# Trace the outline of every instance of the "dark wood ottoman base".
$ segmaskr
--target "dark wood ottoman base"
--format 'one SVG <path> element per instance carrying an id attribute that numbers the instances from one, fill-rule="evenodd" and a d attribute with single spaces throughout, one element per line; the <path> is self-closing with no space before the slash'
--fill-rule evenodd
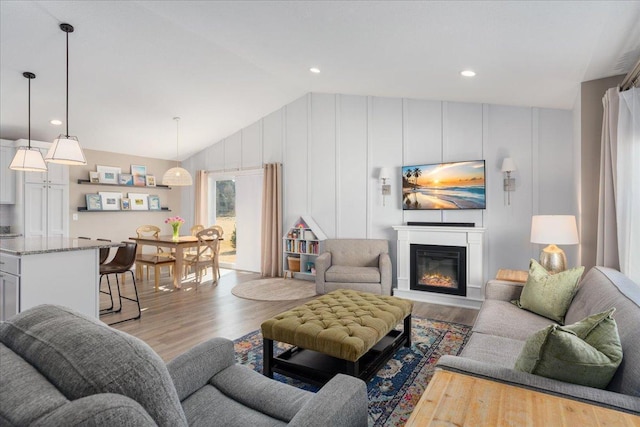
<path id="1" fill-rule="evenodd" d="M 400 346 L 411 347 L 411 313 L 404 318 L 403 331 L 392 330 L 366 353 L 354 362 L 341 359 L 315 351 L 305 349 L 295 346 L 287 350 L 279 356 L 274 356 L 273 347 L 274 340 L 263 338 L 263 374 L 272 379 L 274 372 L 313 384 L 322 386 L 338 373 L 350 375 L 368 382 L 386 363 L 390 359 Z"/>

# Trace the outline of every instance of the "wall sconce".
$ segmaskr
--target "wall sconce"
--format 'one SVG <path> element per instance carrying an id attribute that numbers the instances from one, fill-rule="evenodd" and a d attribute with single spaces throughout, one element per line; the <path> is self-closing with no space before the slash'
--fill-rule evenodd
<path id="1" fill-rule="evenodd" d="M 507 157 L 503 159 L 501 171 L 506 174 L 504 181 L 504 190 L 507 194 L 508 205 L 510 205 L 510 193 L 515 190 L 515 178 L 511 178 L 511 172 L 516 171 L 517 169 L 515 163 L 512 158 Z"/>
<path id="2" fill-rule="evenodd" d="M 381 167 L 379 175 L 379 179 L 382 181 L 381 192 L 381 193 L 383 197 L 383 206 L 385 206 L 385 197 L 391 194 L 391 186 L 386 182 L 390 179 L 391 173 L 390 169 L 385 167 Z"/>

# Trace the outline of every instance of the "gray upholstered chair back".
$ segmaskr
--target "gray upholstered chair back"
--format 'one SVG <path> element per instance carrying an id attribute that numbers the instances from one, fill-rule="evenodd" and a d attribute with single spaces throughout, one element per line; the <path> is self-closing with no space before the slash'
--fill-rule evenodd
<path id="1" fill-rule="evenodd" d="M 623 359 L 613 379 L 608 386 L 608 390 L 635 396 L 640 396 L 640 287 L 623 274 L 613 269 L 602 267 L 594 267 L 586 274 L 581 283 L 578 291 L 566 315 L 565 323 L 570 324 L 580 321 L 586 317 L 616 307 L 616 312 L 612 315 L 617 324 L 623 351 Z"/>
<path id="2" fill-rule="evenodd" d="M 109 327 L 94 319 L 87 317 L 63 307 L 50 305 L 37 307 L 24 311 L 7 321 L 0 323 L 0 342 L 10 350 L 7 354 L 15 354 L 37 369 L 40 374 L 71 402 L 101 393 L 113 393 L 125 396 L 139 403 L 158 426 L 186 426 L 187 422 L 175 388 L 166 366 L 160 357 L 143 341 Z"/>
<path id="3" fill-rule="evenodd" d="M 327 239 L 325 242 L 325 251 L 330 252 L 332 265 L 350 266 L 357 267 L 378 267 L 379 254 L 389 252 L 387 240 L 377 239 Z"/>

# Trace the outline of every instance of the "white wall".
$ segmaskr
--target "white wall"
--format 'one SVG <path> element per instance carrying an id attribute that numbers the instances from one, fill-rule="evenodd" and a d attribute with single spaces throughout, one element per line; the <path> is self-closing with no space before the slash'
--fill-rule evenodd
<path id="1" fill-rule="evenodd" d="M 227 170 L 256 167 L 258 162 L 283 162 L 284 229 L 302 214 L 310 214 L 328 237 L 384 238 L 389 240 L 395 264 L 396 238 L 391 226 L 411 221 L 473 222 L 479 227 L 486 227 L 487 259 L 485 278 L 493 277 L 498 268 L 527 269 L 529 258 L 538 256 L 541 246 L 529 244 L 530 222 L 532 214 L 576 214 L 576 185 L 571 111 L 438 101 L 310 93 L 187 160 L 182 165 L 188 169 Z M 487 209 L 470 211 L 403 211 L 401 207 L 401 166 L 446 161 L 476 160 L 485 158 L 487 171 Z M 511 194 L 511 205 L 507 207 L 500 169 L 503 157 L 512 157 L 516 163 L 516 191 Z M 392 191 L 383 207 L 378 174 L 380 167 L 394 168 L 395 174 L 391 182 Z M 571 266 L 577 263 L 576 248 L 565 247 Z M 183 196 L 184 212 L 191 208 L 192 193 Z"/>

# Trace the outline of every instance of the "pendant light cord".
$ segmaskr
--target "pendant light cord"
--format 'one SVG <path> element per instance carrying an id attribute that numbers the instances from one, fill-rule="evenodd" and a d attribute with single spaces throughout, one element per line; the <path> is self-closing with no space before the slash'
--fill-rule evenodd
<path id="1" fill-rule="evenodd" d="M 30 115 L 31 109 L 31 78 L 28 78 L 28 149 L 31 150 L 31 134 L 30 129 L 31 113 Z"/>
<path id="2" fill-rule="evenodd" d="M 174 120 L 176 120 L 176 130 L 177 134 L 176 139 L 176 167 L 179 167 L 179 125 L 180 117 L 174 117 Z"/>
<path id="3" fill-rule="evenodd" d="M 66 32 L 66 137 L 69 138 L 69 118 L 68 120 L 69 114 L 69 32 Z"/>

